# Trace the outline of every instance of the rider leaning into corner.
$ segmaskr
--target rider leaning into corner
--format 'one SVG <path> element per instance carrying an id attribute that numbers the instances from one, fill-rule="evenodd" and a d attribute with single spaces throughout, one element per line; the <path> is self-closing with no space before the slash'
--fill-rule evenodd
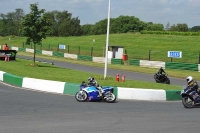
<path id="1" fill-rule="evenodd" d="M 104 92 L 102 88 L 97 82 L 94 78 L 94 76 L 93 78 L 92 76 L 88 78 L 88 83 L 87 85 L 85 81 L 82 81 L 82 84 L 79 86 L 82 88 L 84 88 L 88 86 L 92 86 L 96 87 L 99 93 L 98 97 L 102 97 L 102 95 Z"/>
<path id="2" fill-rule="evenodd" d="M 92 76 L 88 78 L 88 84 L 89 86 L 93 86 L 96 87 L 99 92 L 99 93 L 98 97 L 102 97 L 102 95 L 104 92 L 102 88 L 97 82 L 94 78 L 94 76 L 93 78 Z"/>
<path id="3" fill-rule="evenodd" d="M 159 81 L 160 79 L 160 78 L 163 74 L 167 74 L 166 73 L 163 68 L 164 67 L 160 67 L 159 71 L 157 73 L 158 77 L 157 77 Z"/>
<path id="4" fill-rule="evenodd" d="M 200 93 L 200 89 L 198 83 L 194 80 L 192 76 L 188 76 L 186 79 L 188 87 L 191 89 L 192 92 L 188 95 L 191 95 L 195 101 L 196 102 L 200 103 L 200 95 L 199 97 Z M 199 96 L 196 96 L 196 92 L 197 94 Z"/>

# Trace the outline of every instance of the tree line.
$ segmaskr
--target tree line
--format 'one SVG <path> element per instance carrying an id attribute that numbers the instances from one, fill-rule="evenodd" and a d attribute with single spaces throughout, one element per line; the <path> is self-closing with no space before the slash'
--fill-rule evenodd
<path id="1" fill-rule="evenodd" d="M 66 36 L 64 37 L 71 36 L 91 35 L 95 35 L 106 34 L 107 32 L 107 18 L 99 21 L 94 24 L 87 24 L 81 25 L 80 23 L 80 19 L 77 17 L 72 17 L 72 14 L 65 10 L 66 11 L 61 11 L 53 10 L 55 11 L 44 12 L 45 17 L 49 20 L 51 21 L 50 33 L 49 36 Z M 163 24 L 156 24 L 152 22 L 144 22 L 134 16 L 120 16 L 117 18 L 111 18 L 110 21 L 110 33 L 121 33 L 136 32 L 140 32 L 144 30 L 149 31 L 169 31 L 186 32 L 190 31 L 191 32 L 196 32 L 200 31 L 200 26 L 195 26 L 191 28 L 188 28 L 188 24 L 184 23 L 170 25 L 169 21 L 165 27 Z M 18 8 L 13 12 L 9 12 L 6 14 L 1 13 L 0 16 L 0 36 L 9 36 L 7 35 L 21 36 L 22 34 L 21 30 L 19 29 L 23 28 L 22 22 L 26 14 L 24 13 L 23 9 Z"/>

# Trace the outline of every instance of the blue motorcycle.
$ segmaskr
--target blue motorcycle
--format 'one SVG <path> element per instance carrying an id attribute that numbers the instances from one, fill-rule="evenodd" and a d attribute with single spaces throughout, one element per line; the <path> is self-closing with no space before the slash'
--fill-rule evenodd
<path id="1" fill-rule="evenodd" d="M 109 86 L 103 87 L 102 88 L 104 92 L 101 97 L 98 97 L 99 93 L 99 91 L 95 88 L 97 87 L 91 86 L 86 86 L 80 85 L 80 89 L 75 95 L 76 100 L 80 102 L 91 101 L 105 101 L 109 103 L 114 103 L 116 100 L 116 96 L 112 93 L 114 92 L 114 88 Z"/>
<path id="2" fill-rule="evenodd" d="M 182 104 L 183 104 L 185 108 L 191 108 L 195 106 L 199 106 L 200 105 L 199 100 L 200 98 L 197 92 L 190 89 L 191 88 L 187 86 L 183 86 L 183 89 L 182 89 L 180 94 L 182 98 Z"/>

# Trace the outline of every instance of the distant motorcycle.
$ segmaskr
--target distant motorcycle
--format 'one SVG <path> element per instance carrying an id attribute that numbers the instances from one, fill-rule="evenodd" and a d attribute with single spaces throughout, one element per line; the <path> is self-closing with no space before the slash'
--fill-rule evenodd
<path id="1" fill-rule="evenodd" d="M 75 95 L 76 100 L 80 102 L 91 101 L 105 101 L 109 103 L 114 103 L 116 100 L 116 96 L 112 93 L 114 92 L 114 88 L 109 86 L 105 87 L 102 88 L 104 92 L 102 95 L 102 97 L 98 97 L 99 93 L 100 92 L 96 89 L 97 88 L 93 86 L 81 87 L 80 85 L 80 89 Z"/>
<path id="2" fill-rule="evenodd" d="M 182 104 L 183 104 L 185 108 L 191 108 L 195 106 L 200 106 L 200 104 L 199 103 L 195 103 L 194 98 L 194 97 L 198 97 L 200 96 L 196 93 L 198 92 L 193 91 L 193 96 L 191 96 L 188 94 L 192 92 L 192 90 L 187 86 L 183 86 L 183 88 L 180 93 L 180 94 L 182 98 Z"/>
<path id="3" fill-rule="evenodd" d="M 154 75 L 154 78 L 157 83 L 161 83 L 170 84 L 170 79 L 168 77 L 167 73 L 161 75 L 159 80 L 158 78 L 158 74 L 156 72 Z"/>

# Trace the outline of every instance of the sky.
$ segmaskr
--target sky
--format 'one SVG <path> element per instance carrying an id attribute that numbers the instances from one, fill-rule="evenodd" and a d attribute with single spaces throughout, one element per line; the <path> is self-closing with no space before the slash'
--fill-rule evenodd
<path id="1" fill-rule="evenodd" d="M 150 22 L 162 24 L 166 27 L 168 21 L 172 27 L 173 24 L 181 24 L 186 23 L 190 29 L 194 26 L 200 26 L 200 0 L 111 0 L 110 17 L 115 19 L 121 15 L 128 16 L 133 16 L 140 19 L 142 21 L 146 22 Z M 109 0 L 0 0 L 0 13 L 6 14 L 9 12 L 15 12 L 15 9 L 20 8 L 27 14 L 30 12 L 30 4 L 38 3 L 39 9 L 44 9 L 47 11 L 55 11 L 53 10 L 62 11 L 67 11 L 72 14 L 72 18 L 79 17 L 81 25 L 86 24 L 94 24 L 99 21 L 108 18 L 108 6 Z"/>

